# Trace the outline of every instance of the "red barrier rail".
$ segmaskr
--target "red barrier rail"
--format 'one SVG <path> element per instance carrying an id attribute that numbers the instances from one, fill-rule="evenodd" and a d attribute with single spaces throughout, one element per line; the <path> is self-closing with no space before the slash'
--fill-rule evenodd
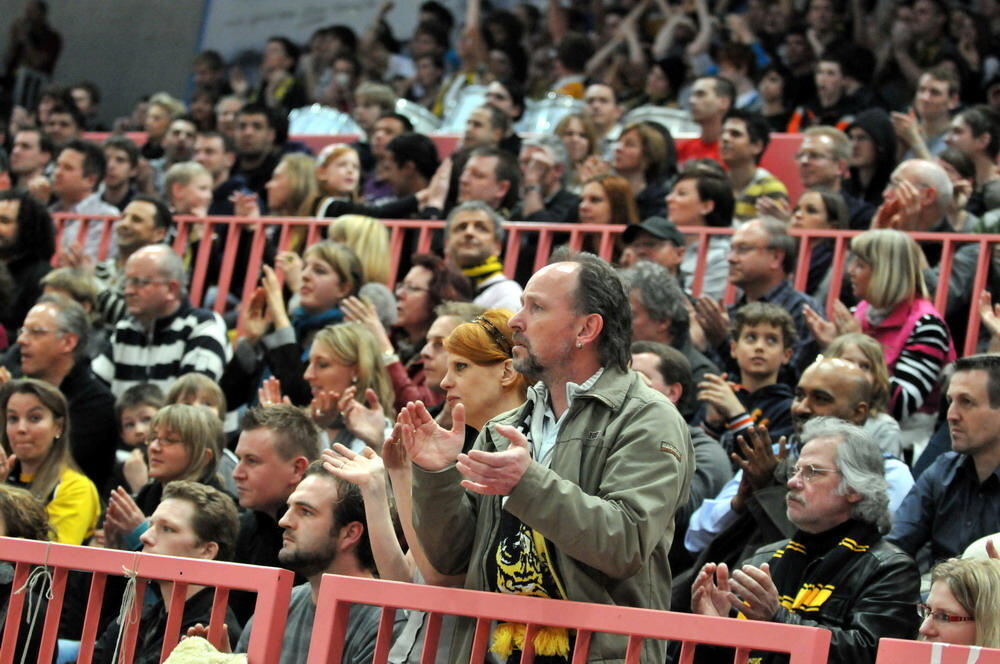
<path id="1" fill-rule="evenodd" d="M 499 621 L 527 624 L 526 645 L 521 661 L 530 664 L 533 660 L 533 636 L 539 626 L 558 627 L 574 630 L 576 635 L 572 663 L 586 663 L 593 633 L 606 633 L 628 636 L 625 663 L 639 664 L 645 638 L 683 642 L 679 664 L 692 664 L 696 644 L 737 647 L 736 663 L 745 663 L 750 650 L 790 653 L 790 664 L 826 664 L 832 634 L 825 629 L 641 609 L 401 583 L 324 574 L 320 587 L 314 624 L 323 628 L 313 630 L 307 664 L 335 664 L 341 660 L 350 604 L 383 606 L 373 664 L 384 664 L 388 655 L 395 609 L 417 610 L 429 613 L 421 661 L 429 664 L 435 661 L 442 614 L 465 616 L 477 620 L 470 663 L 485 661 L 491 622 Z"/>
<path id="2" fill-rule="evenodd" d="M 13 664 L 26 593 L 14 592 L 24 586 L 34 566 L 45 565 L 53 571 L 52 599 L 48 602 L 40 645 L 38 662 L 53 661 L 69 570 L 93 572 L 85 616 L 78 660 L 79 664 L 91 664 L 95 642 L 101 637 L 97 632 L 104 589 L 108 575 L 123 576 L 124 572 L 136 574 L 136 590 L 132 613 L 125 632 L 123 647 L 126 662 L 133 662 L 145 587 L 150 580 L 174 581 L 174 585 L 161 655 L 162 662 L 178 642 L 186 590 L 189 584 L 216 587 L 211 615 L 209 640 L 218 647 L 226 637 L 223 625 L 231 589 L 257 592 L 254 627 L 248 646 L 250 662 L 275 662 L 279 660 L 294 576 L 290 571 L 276 568 L 92 548 L 2 537 L 0 541 L 0 560 L 16 563 L 0 652 L 0 664 Z"/>
<path id="3" fill-rule="evenodd" d="M 253 218 L 217 217 L 201 218 L 178 216 L 173 247 L 182 255 L 187 249 L 187 238 L 193 225 L 202 225 L 202 237 L 209 237 L 213 228 L 228 226 L 239 230 L 228 235 L 230 239 L 223 251 L 218 289 L 222 293 L 229 292 L 236 261 L 237 238 L 247 229 L 252 229 L 253 239 L 241 298 L 249 298 L 257 284 L 268 232 L 276 234 L 279 252 L 291 246 L 293 231 L 305 234 L 306 245 L 324 237 L 331 220 L 306 218 Z M 535 248 L 534 271 L 547 263 L 555 239 L 567 237 L 570 247 L 580 249 L 585 239 L 595 241 L 600 255 L 607 260 L 612 258 L 616 239 L 623 230 L 623 226 L 521 222 L 506 222 L 507 234 L 504 259 L 506 276 L 513 278 L 523 244 L 521 236 L 528 235 Z M 983 234 L 931 233 L 909 233 L 917 242 L 939 244 L 942 248 L 938 287 L 934 297 L 935 306 L 944 314 L 955 251 L 964 244 L 977 243 L 980 248 L 973 284 L 973 294 L 985 289 L 990 265 L 990 245 L 1000 242 L 1000 238 Z M 834 240 L 831 280 L 826 305 L 829 314 L 833 302 L 839 297 L 850 238 L 861 232 L 850 230 L 792 230 L 791 234 L 802 239 L 792 283 L 801 291 L 806 283 L 811 252 L 818 240 L 829 238 Z M 406 232 L 417 232 L 416 251 L 430 251 L 434 231 L 442 229 L 445 222 L 437 220 L 382 220 L 390 231 L 390 287 L 396 280 Z M 697 227 L 683 230 L 697 239 L 698 267 L 692 289 L 694 294 L 701 294 L 708 247 L 707 236 L 732 234 L 732 228 Z M 211 243 L 203 242 L 193 261 L 190 295 L 193 304 L 201 304 L 206 288 L 205 275 L 212 248 Z M 99 259 L 106 256 L 110 247 L 112 218 L 61 213 L 55 215 L 59 235 L 65 219 L 81 219 L 104 223 Z M 977 306 L 970 306 L 965 347 L 959 350 L 967 356 L 975 351 L 980 324 Z M 77 233 L 76 244 L 81 245 L 88 225 L 84 222 Z M 735 290 L 729 285 L 725 300 L 731 303 L 735 297 Z M 216 298 L 215 309 L 221 312 L 225 305 L 224 298 Z"/>
<path id="4" fill-rule="evenodd" d="M 884 638 L 880 640 L 875 664 L 1000 664 L 1000 650 L 973 646 L 964 646 L 941 643 L 933 643 Z"/>

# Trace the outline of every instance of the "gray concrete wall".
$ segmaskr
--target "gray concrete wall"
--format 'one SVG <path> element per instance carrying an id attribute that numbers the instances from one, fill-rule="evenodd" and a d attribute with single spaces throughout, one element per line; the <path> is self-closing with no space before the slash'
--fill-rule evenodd
<path id="1" fill-rule="evenodd" d="M 128 113 L 140 94 L 164 90 L 182 98 L 186 97 L 191 60 L 196 53 L 205 0 L 49 0 L 49 21 L 63 36 L 63 51 L 55 72 L 56 82 L 70 84 L 82 79 L 92 79 L 102 90 L 101 118 L 109 126 L 113 118 Z M 0 0 L 0 49 L 6 49 L 11 19 L 22 14 L 26 0 Z"/>

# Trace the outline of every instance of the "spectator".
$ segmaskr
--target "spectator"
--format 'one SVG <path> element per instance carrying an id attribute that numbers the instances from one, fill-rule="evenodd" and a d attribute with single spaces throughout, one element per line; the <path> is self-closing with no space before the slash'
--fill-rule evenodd
<path id="1" fill-rule="evenodd" d="M 258 88 L 250 93 L 248 98 L 251 103 L 258 103 L 286 115 L 292 110 L 308 104 L 308 96 L 304 85 L 295 75 L 300 53 L 299 47 L 286 37 L 276 36 L 268 39 L 265 46 L 261 66 L 261 80 Z"/>
<path id="2" fill-rule="evenodd" d="M 216 472 L 223 441 L 222 423 L 215 413 L 200 407 L 183 404 L 171 404 L 160 409 L 150 423 L 150 433 L 147 439 L 148 471 L 149 482 L 141 488 L 134 497 L 121 487 L 112 491 L 104 521 L 104 529 L 107 545 L 133 551 L 142 543 L 140 537 L 153 525 L 147 517 L 154 513 L 165 495 L 165 488 L 175 480 L 187 480 L 200 483 L 224 492 L 221 481 Z"/>
<path id="3" fill-rule="evenodd" d="M 958 359 L 947 392 L 949 404 L 947 418 L 952 450 L 941 455 L 919 476 L 918 481 L 896 513 L 890 539 L 911 555 L 916 555 L 921 548 L 929 544 L 931 563 L 956 556 L 970 543 L 981 537 L 1000 531 L 1000 464 L 998 458 L 1000 422 L 1000 400 L 997 396 L 997 387 L 1000 383 L 1000 363 L 996 355 L 978 355 Z"/>
<path id="4" fill-rule="evenodd" d="M 88 476 L 103 498 L 110 488 L 108 484 L 112 471 L 116 436 L 113 413 L 114 398 L 106 386 L 92 374 L 87 353 L 90 327 L 86 312 L 75 302 L 60 296 L 44 295 L 29 312 L 19 333 L 17 350 L 11 352 L 8 363 L 20 363 L 13 373 L 42 381 L 59 389 L 68 403 L 68 413 L 73 425 L 67 436 L 76 467 Z"/>
<path id="5" fill-rule="evenodd" d="M 85 120 L 71 100 L 64 103 L 58 103 L 50 108 L 46 119 L 42 125 L 45 133 L 56 149 L 60 150 L 71 141 L 81 139 L 85 126 Z"/>
<path id="6" fill-rule="evenodd" d="M 789 228 L 805 230 L 841 230 L 846 228 L 849 221 L 849 211 L 842 195 L 835 191 L 820 187 L 815 187 L 804 190 L 794 208 Z M 805 292 L 815 298 L 822 307 L 826 301 L 826 293 L 829 287 L 829 274 L 834 252 L 834 240 L 830 238 L 813 238 L 809 244 L 810 256 Z"/>
<path id="7" fill-rule="evenodd" d="M 135 182 L 139 167 L 139 148 L 132 140 L 122 136 L 112 136 L 104 141 L 103 146 L 106 165 L 105 177 L 97 189 L 102 201 L 123 211 L 138 192 Z"/>
<path id="8" fill-rule="evenodd" d="M 458 205 L 449 215 L 445 229 L 445 253 L 448 260 L 462 271 L 473 283 L 476 290 L 475 303 L 486 308 L 501 308 L 513 311 L 519 309 L 522 290 L 519 284 L 506 276 L 500 258 L 503 235 L 503 219 L 486 204 L 478 201 L 469 201 Z"/>
<path id="9" fill-rule="evenodd" d="M 861 300 L 852 318 L 842 304 L 834 304 L 839 309 L 832 322 L 820 322 L 814 310 L 806 311 L 806 317 L 821 348 L 825 348 L 837 333 L 861 331 L 872 336 L 883 345 L 891 379 L 889 411 L 905 428 L 916 428 L 913 436 L 928 438 L 937 407 L 935 397 L 943 366 L 955 359 L 955 352 L 947 326 L 930 301 L 920 269 L 920 252 L 915 242 L 902 232 L 891 230 L 876 230 L 862 233 L 851 240 L 852 258 L 847 268 L 855 295 Z"/>
<path id="10" fill-rule="evenodd" d="M 15 177 L 13 184 L 16 188 L 28 189 L 31 182 L 44 174 L 53 159 L 56 152 L 54 145 L 47 135 L 37 128 L 24 128 L 15 133 L 12 147 L 10 153 L 10 165 L 11 175 Z"/>
<path id="11" fill-rule="evenodd" d="M 182 259 L 165 245 L 143 247 L 131 255 L 125 265 L 125 297 L 130 317 L 117 323 L 107 350 L 93 362 L 92 369 L 118 395 L 133 384 L 151 382 L 166 390 L 178 376 L 191 371 L 197 371 L 219 379 L 231 355 L 224 322 L 217 313 L 192 307 L 186 296 L 186 278 Z"/>
<path id="12" fill-rule="evenodd" d="M 570 168 L 567 150 L 562 140 L 556 136 L 543 135 L 523 140 L 519 160 L 521 175 L 521 201 L 511 212 L 512 218 L 517 220 L 547 222 L 574 222 L 580 198 L 566 188 L 567 176 Z"/>
<path id="13" fill-rule="evenodd" d="M 279 160 L 278 149 L 279 145 L 278 128 L 280 120 L 272 109 L 264 105 L 252 103 L 243 106 L 236 116 L 235 138 L 237 153 L 236 174 L 243 177 L 249 189 L 261 198 L 265 198 L 265 184 L 271 176 Z"/>
<path id="14" fill-rule="evenodd" d="M 661 266 L 645 261 L 641 261 L 621 273 L 629 290 L 629 301 L 632 317 L 632 343 L 644 342 L 661 343 L 671 346 L 683 354 L 688 363 L 694 385 L 701 383 L 707 373 L 720 374 L 718 367 L 692 344 L 690 336 L 690 316 L 687 306 L 687 299 L 676 280 Z M 695 417 L 694 411 L 685 414 L 689 421 Z M 691 390 L 689 400 L 694 401 L 695 394 Z"/>
<path id="15" fill-rule="evenodd" d="M 21 325 L 29 309 L 34 305 L 41 293 L 40 281 L 51 268 L 51 260 L 55 250 L 54 226 L 50 214 L 39 201 L 23 190 L 0 191 L 0 264 L 8 272 L 12 289 L 0 320 L 10 339 Z"/>
<path id="16" fill-rule="evenodd" d="M 730 575 L 726 565 L 710 563 L 702 567 L 692 589 L 692 610 L 702 615 L 728 616 L 733 609 L 746 619 L 823 627 L 832 632 L 831 651 L 835 656 L 873 664 L 878 640 L 883 637 L 912 638 L 918 622 L 911 608 L 919 595 L 919 576 L 914 561 L 882 538 L 890 522 L 882 458 L 876 444 L 859 428 L 845 422 L 823 418 L 806 425 L 803 437 L 805 444 L 788 481 L 787 516 L 796 529 L 791 539 L 765 546 Z M 860 545 L 842 552 L 835 544 L 839 539 L 832 531 L 837 528 Z M 829 589 L 829 594 L 809 594 L 817 584 Z M 835 611 L 846 603 L 848 620 Z"/>
<path id="17" fill-rule="evenodd" d="M 849 161 L 849 175 L 843 182 L 843 190 L 848 194 L 873 205 L 879 205 L 896 161 L 896 137 L 890 117 L 882 109 L 873 108 L 860 111 L 846 130 L 851 141 L 852 149 Z"/>
<path id="18" fill-rule="evenodd" d="M 960 104 L 960 83 L 953 68 L 943 64 L 939 64 L 923 72 L 920 76 L 912 106 L 909 114 L 894 112 L 892 118 L 896 133 L 900 141 L 907 149 L 902 159 L 917 158 L 931 159 L 945 149 L 951 121 L 951 114 Z"/>
<path id="19" fill-rule="evenodd" d="M 580 170 L 589 157 L 599 154 L 600 145 L 600 138 L 596 127 L 587 114 L 575 113 L 564 116 L 556 126 L 555 133 L 563 142 L 567 152 L 570 164 L 568 168 L 566 186 L 571 193 L 579 194 L 582 189 Z"/>
<path id="20" fill-rule="evenodd" d="M 954 118 L 945 140 L 948 146 L 956 148 L 972 159 L 976 167 L 975 188 L 966 205 L 967 210 L 974 215 L 981 215 L 988 211 L 1000 206 L 1000 171 L 995 163 L 1000 152 L 1000 117 L 985 105 L 979 105 L 963 111 Z"/>
<path id="21" fill-rule="evenodd" d="M 673 222 L 661 217 L 651 217 L 638 224 L 628 225 L 622 235 L 625 248 L 619 261 L 623 267 L 630 267 L 639 261 L 650 261 L 663 267 L 678 280 L 680 276 L 680 266 L 685 254 L 687 241 Z"/>
<path id="22" fill-rule="evenodd" d="M 234 207 L 230 199 L 235 192 L 243 190 L 246 186 L 245 179 L 233 173 L 236 160 L 236 149 L 234 141 L 226 134 L 216 131 L 202 131 L 196 135 L 194 145 L 194 160 L 209 171 L 213 181 L 212 202 L 208 209 L 209 216 L 230 215 L 234 214 Z"/>
<path id="23" fill-rule="evenodd" d="M 79 471 L 70 451 L 69 435 L 71 431 L 67 401 L 55 386 L 33 379 L 9 381 L 0 392 L 0 420 L 3 424 L 2 441 L 4 480 L 11 484 L 29 490 L 35 498 L 44 503 L 54 535 L 53 539 L 61 543 L 80 545 L 93 533 L 100 510 L 100 503 L 94 483 Z M 8 463 L 10 455 L 17 458 Z"/>
<path id="24" fill-rule="evenodd" d="M 756 201 L 763 196 L 788 202 L 787 188 L 782 182 L 767 170 L 758 165 L 769 143 L 770 129 L 762 116 L 739 109 L 735 109 L 728 112 L 722 126 L 720 157 L 727 167 L 735 198 L 734 220 L 747 221 L 757 215 Z"/>
<path id="25" fill-rule="evenodd" d="M 937 564 L 931 572 L 931 588 L 926 604 L 918 604 L 918 611 L 923 619 L 919 631 L 919 640 L 991 648 L 1000 648 L 1000 625 L 994 608 L 1000 600 L 1000 562 L 994 559 L 981 560 L 971 559 L 950 559 Z"/>
<path id="26" fill-rule="evenodd" d="M 237 511 L 230 497 L 217 489 L 190 481 L 175 481 L 165 488 L 162 500 L 150 517 L 151 527 L 141 535 L 142 552 L 186 558 L 227 561 L 232 559 L 238 526 Z M 167 616 L 175 586 L 172 581 L 159 581 L 157 596 L 144 606 L 138 627 L 139 638 L 135 648 L 134 661 L 143 664 L 159 661 L 168 622 Z M 188 629 L 200 623 L 207 623 L 211 614 L 215 597 L 215 589 L 196 585 L 187 587 L 188 594 L 182 606 L 179 635 L 185 635 Z M 94 646 L 94 663 L 114 664 L 123 627 L 119 623 L 120 617 L 109 625 Z M 228 639 L 234 638 L 238 632 L 235 616 L 227 608 L 226 617 Z"/>
<path id="27" fill-rule="evenodd" d="M 579 222 L 584 224 L 615 225 L 627 226 L 638 223 L 640 219 L 633 190 L 625 178 L 608 174 L 594 177 L 586 182 L 581 193 L 578 211 Z"/>
<path id="28" fill-rule="evenodd" d="M 731 186 L 721 168 L 714 168 L 699 164 L 694 164 L 681 170 L 670 194 L 666 198 L 668 218 L 682 230 L 688 227 L 731 227 L 735 202 Z M 709 245 L 704 266 L 698 266 L 698 235 L 688 236 L 688 246 L 681 264 L 681 271 L 685 291 L 694 295 L 721 298 L 725 287 L 726 277 L 725 256 L 729 253 L 730 235 L 719 234 L 704 236 Z M 696 272 L 700 269 L 703 274 L 701 293 L 693 293 Z"/>
<path id="29" fill-rule="evenodd" d="M 49 208 L 51 212 L 61 212 L 91 215 L 119 215 L 118 209 L 102 201 L 96 190 L 104 177 L 106 164 L 103 150 L 95 143 L 75 138 L 64 146 L 58 156 L 52 184 L 55 201 Z M 101 219 L 85 222 L 79 219 L 65 220 L 62 229 L 62 247 L 66 249 L 72 246 L 92 257 L 98 257 L 104 223 Z"/>
<path id="30" fill-rule="evenodd" d="M 140 150 L 142 157 L 148 160 L 161 158 L 164 153 L 162 142 L 173 119 L 183 114 L 186 110 L 183 103 L 165 92 L 161 92 L 150 96 L 147 112 L 144 119 L 144 127 L 147 139 Z"/>
<path id="31" fill-rule="evenodd" d="M 678 147 L 677 161 L 680 166 L 684 166 L 686 162 L 697 159 L 707 158 L 722 162 L 719 143 L 722 133 L 723 119 L 735 103 L 736 91 L 732 82 L 719 76 L 702 76 L 695 80 L 691 87 L 689 101 L 691 117 L 701 127 L 700 135 L 697 139 L 689 140 Z"/>
<path id="32" fill-rule="evenodd" d="M 591 146 L 591 151 L 598 157 L 610 156 L 611 147 L 618 137 L 619 128 L 618 124 L 624 111 L 623 107 L 618 102 L 615 92 L 610 86 L 596 82 L 586 88 L 584 99 L 586 106 L 584 117 L 590 121 L 596 131 L 597 139 Z"/>
<path id="33" fill-rule="evenodd" d="M 676 158 L 673 141 L 668 132 L 663 132 L 646 123 L 636 123 L 624 127 L 614 148 L 614 157 L 612 163 L 615 174 L 628 180 L 635 197 L 640 219 L 665 214 L 664 198 L 668 192 L 667 177 L 674 174 Z"/>
<path id="34" fill-rule="evenodd" d="M 554 420 L 567 412 L 565 384 L 572 381 L 598 397 L 572 404 L 573 412 L 555 438 L 567 441 L 600 421 L 615 462 L 609 464 L 585 454 L 553 454 L 551 465 L 530 459 L 528 439 L 512 426 L 486 427 L 481 432 L 467 464 L 454 465 L 464 435 L 457 425 L 448 433 L 435 424 L 420 404 L 409 406 L 401 416 L 414 473 L 414 525 L 431 562 L 440 573 L 466 573 L 465 587 L 520 595 L 530 591 L 514 574 L 486 572 L 483 566 L 510 537 L 531 544 L 535 532 L 553 545 L 538 560 L 537 573 L 558 573 L 563 583 L 542 584 L 547 597 L 666 608 L 670 574 L 665 563 L 677 507 L 685 501 L 693 465 L 693 453 L 684 422 L 674 408 L 627 369 L 629 325 L 625 287 L 609 265 L 584 253 L 569 262 L 555 262 L 534 275 L 525 289 L 525 307 L 509 321 L 514 340 L 514 367 L 530 381 L 538 379 L 544 383 L 530 391 L 527 403 L 493 424 L 525 424 L 529 407 L 535 413 L 527 435 L 540 446 L 544 419 Z M 540 656 L 568 651 L 568 633 L 558 630 L 533 645 Z M 625 641 L 597 635 L 590 647 L 612 658 L 623 656 Z M 580 540 L 578 534 L 610 519 L 615 522 L 602 546 Z M 461 658 L 471 645 L 473 633 L 460 623 L 456 628 L 454 655 Z M 481 473 L 491 460 L 510 467 L 510 476 L 499 482 Z M 563 486 L 563 500 L 551 502 L 538 499 L 553 482 Z M 615 495 L 639 517 L 623 520 L 620 504 L 613 504 L 596 494 Z M 649 659 L 658 661 L 666 654 L 651 640 L 643 646 Z M 497 654 L 504 659 L 521 648 L 512 637 L 506 649 L 498 641 Z M 630 394 L 612 414 L 607 398 L 613 393 Z M 583 569 L 600 571 L 607 581 L 595 585 Z M 656 438 L 628 434 L 632 429 L 660 431 Z M 536 449 L 536 459 L 547 460 L 552 450 Z M 653 583 L 635 587 L 635 579 L 656 577 Z M 576 340 L 566 338 L 561 329 L 577 329 Z M 501 633 L 516 631 L 516 624 L 498 626 Z M 651 543 L 641 551 L 623 550 L 635 547 L 641 541 Z M 672 452 L 655 454 L 650 446 L 669 448 Z M 498 452 L 498 436 L 511 441 L 500 444 L 508 453 Z M 470 494 L 458 483 L 461 477 L 472 490 Z M 642 500 L 635 487 L 644 487 Z M 583 482 L 567 479 L 569 473 Z M 612 431 L 618 440 L 607 440 Z"/>

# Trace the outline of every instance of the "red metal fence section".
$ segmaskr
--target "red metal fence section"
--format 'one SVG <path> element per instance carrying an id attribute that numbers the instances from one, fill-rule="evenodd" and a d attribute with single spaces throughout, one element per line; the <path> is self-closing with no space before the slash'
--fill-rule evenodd
<path id="1" fill-rule="evenodd" d="M 421 610 L 430 613 L 421 661 L 430 664 L 435 661 L 441 614 L 465 616 L 477 619 L 470 663 L 485 661 L 491 622 L 498 620 L 526 624 L 525 651 L 520 661 L 529 664 L 533 661 L 533 635 L 539 627 L 559 627 L 576 630 L 573 664 L 585 664 L 592 635 L 597 632 L 629 636 L 625 661 L 629 664 L 639 664 L 644 638 L 683 642 L 679 664 L 692 664 L 696 644 L 705 644 L 737 648 L 736 662 L 745 662 L 750 650 L 790 653 L 790 664 L 826 664 L 832 634 L 824 629 L 622 607 L 409 584 L 324 574 L 320 589 L 314 625 L 324 627 L 313 631 L 307 664 L 335 664 L 340 662 L 350 604 L 382 605 L 383 610 L 373 664 L 381 664 L 386 661 L 395 609 Z"/>
<path id="2" fill-rule="evenodd" d="M 127 662 L 133 661 L 145 588 L 150 580 L 174 581 L 174 587 L 161 655 L 164 660 L 178 641 L 186 589 L 191 585 L 215 587 L 209 640 L 218 645 L 225 636 L 223 626 L 230 589 L 257 592 L 254 626 L 247 651 L 251 662 L 278 662 L 294 576 L 290 571 L 267 567 L 163 556 L 0 537 L 0 560 L 16 563 L 14 576 L 0 651 L 0 664 L 12 664 L 15 660 L 17 638 L 27 593 L 15 591 L 24 586 L 34 566 L 46 565 L 53 573 L 52 595 L 45 614 L 41 640 L 38 662 L 52 662 L 65 595 L 68 573 L 72 570 L 93 572 L 85 615 L 78 662 L 88 664 L 92 661 L 94 644 L 101 635 L 96 633 L 107 576 L 135 575 L 137 582 L 132 614 L 125 631 L 123 646 Z"/>
<path id="3" fill-rule="evenodd" d="M 173 247 L 181 254 L 188 252 L 187 239 L 194 225 L 201 225 L 202 237 L 209 237 L 213 229 L 232 227 L 221 261 L 219 292 L 228 293 L 237 258 L 236 243 L 245 229 L 254 235 L 241 292 L 244 299 L 248 298 L 257 284 L 268 232 L 276 237 L 279 252 L 289 247 L 295 232 L 305 233 L 306 245 L 324 237 L 331 220 L 306 218 L 252 218 L 218 217 L 199 218 L 178 216 Z M 540 269 L 547 261 L 556 238 L 567 238 L 570 247 L 581 248 L 585 238 L 596 245 L 602 258 L 611 259 L 616 239 L 624 226 L 519 222 L 508 222 L 504 262 L 507 276 L 513 278 L 525 234 L 535 250 L 534 270 Z M 980 248 L 972 292 L 977 293 L 985 288 L 989 271 L 992 245 L 1000 240 L 989 235 L 946 233 L 910 233 L 911 237 L 922 243 L 940 244 L 942 248 L 938 289 L 933 295 L 938 310 L 944 313 L 955 250 L 967 243 L 977 243 Z M 820 239 L 834 239 L 834 255 L 826 309 L 838 298 L 850 239 L 861 231 L 809 230 L 791 230 L 792 235 L 803 239 L 793 278 L 796 289 L 802 290 L 806 282 L 811 251 Z M 417 232 L 416 251 L 429 251 L 434 231 L 444 228 L 444 221 L 412 220 L 382 220 L 390 231 L 390 286 L 397 280 L 400 255 L 406 232 Z M 698 241 L 687 250 L 698 252 L 698 267 L 692 289 L 696 295 L 701 293 L 708 245 L 707 236 L 732 234 L 733 228 L 696 227 L 683 229 L 690 236 L 696 236 Z M 210 242 L 202 242 L 191 257 L 193 269 L 189 291 L 192 303 L 201 304 L 207 287 L 205 275 L 212 248 Z M 104 259 L 111 247 L 113 219 L 107 217 L 55 214 L 59 236 L 66 219 L 82 219 L 104 224 L 99 259 Z M 968 330 L 963 355 L 974 353 L 980 324 L 977 308 L 973 305 L 968 313 Z M 82 246 L 87 224 L 80 224 L 75 243 Z M 224 298 L 216 298 L 215 309 L 221 312 L 225 305 Z M 727 291 L 727 301 L 731 302 L 736 292 L 730 287 Z"/>

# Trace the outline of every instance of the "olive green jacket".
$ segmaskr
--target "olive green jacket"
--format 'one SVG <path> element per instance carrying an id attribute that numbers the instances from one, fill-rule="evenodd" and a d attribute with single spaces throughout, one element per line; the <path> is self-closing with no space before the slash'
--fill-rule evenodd
<path id="1" fill-rule="evenodd" d="M 656 609 L 669 609 L 671 578 L 667 557 L 673 536 L 675 511 L 686 502 L 695 458 L 686 423 L 673 405 L 645 383 L 636 372 L 606 369 L 590 389 L 575 395 L 564 418 L 549 468 L 533 461 L 504 504 L 501 496 L 484 496 L 466 491 L 458 485 L 462 478 L 455 468 L 429 473 L 414 465 L 414 524 L 431 563 L 443 574 L 466 574 L 465 588 L 487 591 L 492 585 L 485 576 L 488 548 L 493 545 L 502 508 L 545 536 L 552 545 L 556 566 L 570 600 Z M 474 446 L 487 452 L 507 449 L 508 441 L 492 429 L 497 424 L 520 424 L 533 399 L 531 393 L 527 403 L 488 422 Z M 618 662 L 624 659 L 626 639 L 596 634 L 591 642 L 590 662 Z M 456 630 L 455 655 L 469 657 L 473 624 L 468 621 Z M 659 664 L 664 660 L 665 644 L 647 641 L 642 660 Z"/>

